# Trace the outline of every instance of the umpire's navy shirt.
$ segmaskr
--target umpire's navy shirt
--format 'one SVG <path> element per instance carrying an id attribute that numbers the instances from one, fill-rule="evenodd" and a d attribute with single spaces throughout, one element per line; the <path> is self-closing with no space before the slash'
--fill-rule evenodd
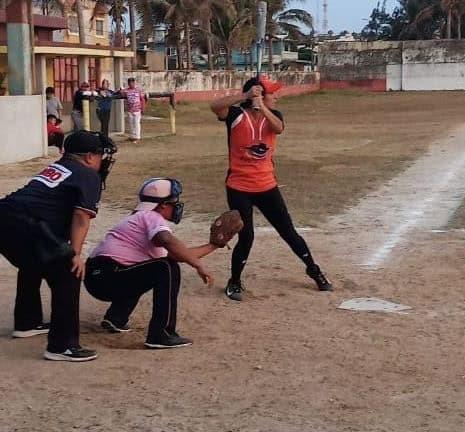
<path id="1" fill-rule="evenodd" d="M 69 156 L 65 155 L 62 159 L 50 165 L 37 175 L 23 188 L 7 196 L 4 200 L 17 210 L 39 220 L 45 221 L 56 235 L 69 241 L 72 218 L 74 209 L 81 209 L 88 213 L 92 218 L 96 216 L 101 194 L 101 178 L 97 172 Z"/>

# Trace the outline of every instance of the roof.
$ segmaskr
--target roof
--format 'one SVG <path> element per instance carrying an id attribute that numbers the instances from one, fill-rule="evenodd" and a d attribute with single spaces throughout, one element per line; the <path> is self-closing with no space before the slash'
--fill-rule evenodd
<path id="1" fill-rule="evenodd" d="M 68 28 L 68 23 L 66 18 L 57 16 L 43 15 L 39 15 L 35 14 L 33 17 L 34 22 L 34 26 L 40 28 L 46 28 L 52 30 L 60 30 Z M 0 10 L 0 24 L 6 24 L 6 14 L 5 10 Z"/>

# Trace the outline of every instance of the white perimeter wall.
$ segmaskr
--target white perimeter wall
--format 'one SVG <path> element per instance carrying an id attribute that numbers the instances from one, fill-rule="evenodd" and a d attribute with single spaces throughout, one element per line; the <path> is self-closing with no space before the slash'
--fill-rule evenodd
<path id="1" fill-rule="evenodd" d="M 0 164 L 3 164 L 23 161 L 37 157 L 46 156 L 47 150 L 45 101 L 43 96 L 39 95 L 32 96 L 0 96 Z"/>
<path id="2" fill-rule="evenodd" d="M 388 64 L 386 68 L 386 90 L 403 90 L 407 91 L 424 90 L 465 90 L 465 40 L 432 40 L 430 41 L 404 41 L 400 46 L 402 57 L 401 64 Z"/>

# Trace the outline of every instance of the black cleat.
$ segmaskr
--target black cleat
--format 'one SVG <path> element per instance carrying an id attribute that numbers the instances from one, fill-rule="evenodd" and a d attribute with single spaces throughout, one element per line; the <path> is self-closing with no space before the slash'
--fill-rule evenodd
<path id="1" fill-rule="evenodd" d="M 192 345 L 193 341 L 191 339 L 180 336 L 175 332 L 171 334 L 165 330 L 162 334 L 156 337 L 149 337 L 145 343 L 145 346 L 150 349 L 165 349 L 183 347 L 187 346 Z"/>
<path id="2" fill-rule="evenodd" d="M 316 265 L 312 267 L 313 268 L 308 267 L 306 272 L 308 276 L 314 280 L 318 287 L 319 291 L 332 291 L 333 287 L 332 283 L 329 280 L 324 274 L 321 270 L 318 265 Z"/>
<path id="3" fill-rule="evenodd" d="M 243 286 L 241 281 L 235 282 L 232 281 L 230 278 L 225 289 L 225 295 L 232 300 L 238 301 L 242 301 L 242 294 L 245 290 L 245 287 Z"/>
<path id="4" fill-rule="evenodd" d="M 48 360 L 58 361 L 81 362 L 90 361 L 96 359 L 97 355 L 96 351 L 79 347 L 72 347 L 74 348 L 69 348 L 62 352 L 53 352 L 46 350 L 44 354 L 44 358 Z"/>

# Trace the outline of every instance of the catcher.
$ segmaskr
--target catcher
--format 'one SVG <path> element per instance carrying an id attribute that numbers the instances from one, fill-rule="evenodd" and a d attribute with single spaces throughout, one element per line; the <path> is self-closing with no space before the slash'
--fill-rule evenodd
<path id="1" fill-rule="evenodd" d="M 186 263 L 195 269 L 205 284 L 213 284 L 212 274 L 202 265 L 201 258 L 224 246 L 243 226 L 239 213 L 227 212 L 212 225 L 210 242 L 199 247 L 189 248 L 181 241 L 173 235 L 168 221 L 178 225 L 182 218 L 184 205 L 179 199 L 182 189 L 181 183 L 175 179 L 163 178 L 153 178 L 146 181 L 142 186 L 139 193 L 139 203 L 132 214 L 128 216 L 108 232 L 102 242 L 95 248 L 87 262 L 85 285 L 90 294 L 97 299 L 111 303 L 101 324 L 104 329 L 116 333 L 129 331 L 128 321 L 140 298 L 145 293 L 153 289 L 153 313 L 149 325 L 145 346 L 152 349 L 181 347 L 192 344 L 192 340 L 181 336 L 176 332 L 177 302 L 181 281 L 180 262 Z"/>

